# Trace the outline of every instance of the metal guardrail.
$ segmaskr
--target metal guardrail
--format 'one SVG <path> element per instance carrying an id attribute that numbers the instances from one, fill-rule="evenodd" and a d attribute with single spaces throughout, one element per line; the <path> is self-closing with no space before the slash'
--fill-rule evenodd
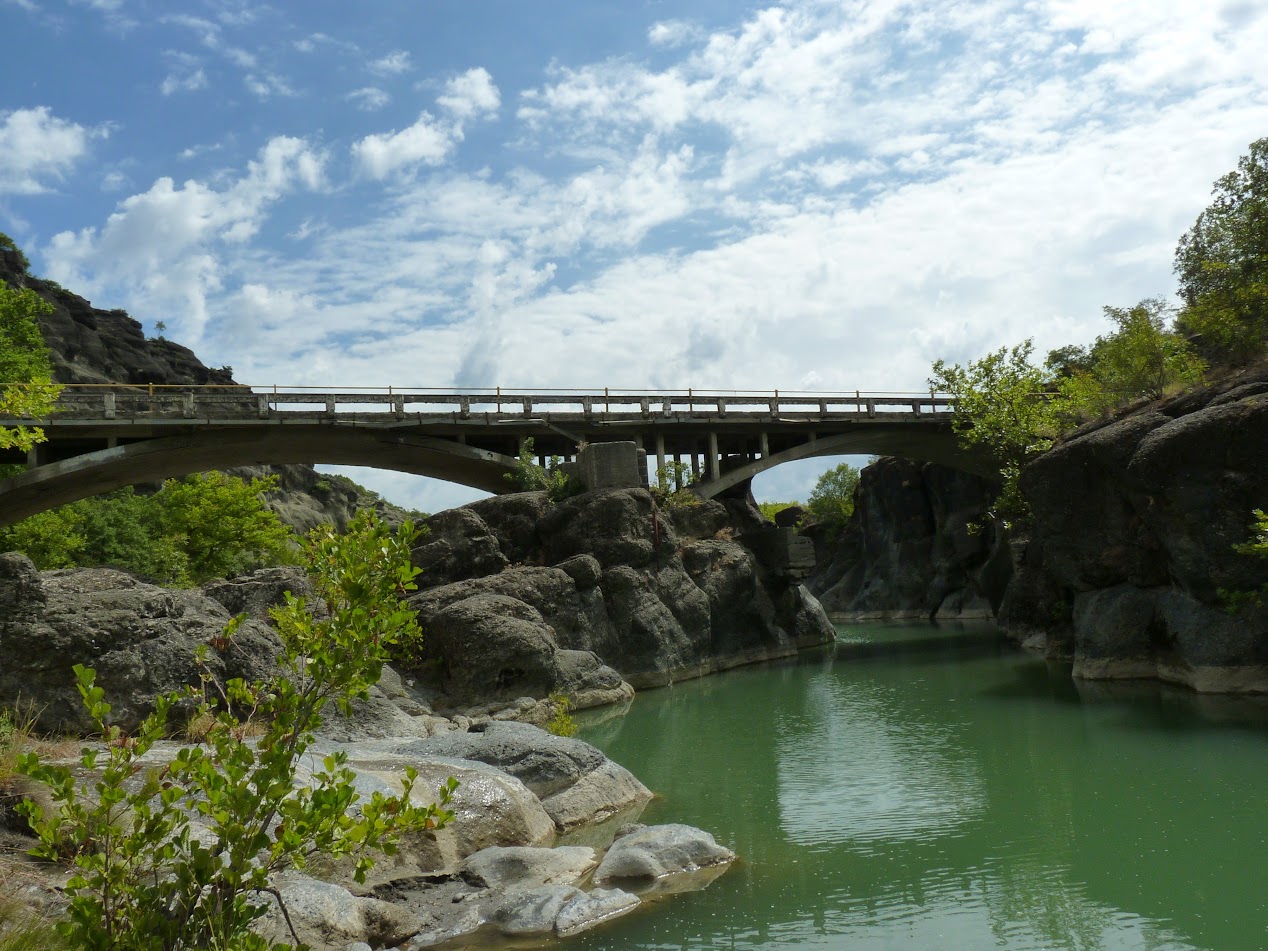
<path id="1" fill-rule="evenodd" d="M 234 419 L 326 419 L 342 415 L 362 419 L 526 419 L 540 415 L 559 418 L 588 419 L 600 415 L 627 419 L 686 416 L 715 418 L 768 416 L 863 417 L 899 413 L 918 417 L 955 411 L 953 398 L 929 393 L 701 390 L 689 389 L 680 391 L 551 389 L 544 390 L 395 388 L 347 387 L 336 390 L 302 387 L 143 385 L 80 384 L 64 386 L 49 423 L 61 418 L 129 419 L 178 418 Z"/>

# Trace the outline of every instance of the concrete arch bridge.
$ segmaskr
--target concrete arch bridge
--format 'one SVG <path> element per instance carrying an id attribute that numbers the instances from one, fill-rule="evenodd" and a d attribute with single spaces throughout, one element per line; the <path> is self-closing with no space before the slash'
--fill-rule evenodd
<path id="1" fill-rule="evenodd" d="M 79 499 L 129 485 L 209 470 L 259 464 L 335 464 L 385 468 L 451 481 L 495 493 L 513 489 L 507 479 L 523 439 L 532 438 L 542 462 L 552 455 L 573 460 L 580 444 L 631 440 L 660 466 L 676 459 L 698 475 L 692 489 L 704 499 L 744 489 L 753 476 L 783 463 L 804 458 L 850 454 L 903 455 L 992 475 L 991 460 L 964 452 L 952 434 L 953 400 L 932 394 L 684 391 L 487 390 L 452 392 L 417 389 L 360 389 L 67 385 L 51 415 L 41 419 L 0 419 L 0 423 L 43 426 L 48 439 L 27 456 L 0 454 L 0 462 L 25 462 L 27 471 L 0 481 L 0 525 Z"/>

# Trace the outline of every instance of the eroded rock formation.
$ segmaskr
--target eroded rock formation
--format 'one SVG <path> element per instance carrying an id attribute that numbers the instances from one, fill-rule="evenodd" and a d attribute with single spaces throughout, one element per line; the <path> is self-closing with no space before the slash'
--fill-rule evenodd
<path id="1" fill-rule="evenodd" d="M 807 585 L 830 614 L 856 618 L 963 619 L 991 617 L 1002 598 L 1010 573 L 1009 552 L 1001 533 L 986 515 L 998 490 L 989 480 L 930 463 L 886 456 L 865 468 L 861 473 L 854 514 L 839 537 L 831 538 L 813 529 L 820 566 Z"/>
<path id="2" fill-rule="evenodd" d="M 438 685 L 455 703 L 564 690 L 582 706 L 615 699 L 621 677 L 634 686 L 658 685 L 750 661 L 788 655 L 800 646 L 832 640 L 833 629 L 819 608 L 777 564 L 772 527 L 748 501 L 713 501 L 670 512 L 659 512 L 646 489 L 621 489 L 589 493 L 551 506 L 541 492 L 486 499 L 429 519 L 430 533 L 415 553 L 423 589 L 411 599 L 441 661 Z"/>

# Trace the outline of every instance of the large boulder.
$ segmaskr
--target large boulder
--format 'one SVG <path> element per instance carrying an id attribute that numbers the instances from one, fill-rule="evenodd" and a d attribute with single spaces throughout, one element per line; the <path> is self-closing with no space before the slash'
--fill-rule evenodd
<path id="1" fill-rule="evenodd" d="M 71 667 L 78 663 L 92 668 L 112 707 L 111 721 L 130 730 L 155 708 L 155 697 L 199 684 L 204 671 L 222 683 L 229 678 L 262 679 L 274 674 L 281 644 L 272 629 L 252 618 L 240 626 L 232 640 L 222 634 L 232 615 L 223 606 L 198 590 L 172 590 L 141 582 L 127 573 L 109 569 L 83 569 L 36 573 L 26 557 L 10 555 L 0 559 L 0 600 L 20 598 L 22 606 L 0 617 L 0 704 L 29 706 L 35 714 L 37 728 L 51 732 L 86 733 L 95 728 L 81 702 Z"/>
<path id="2" fill-rule="evenodd" d="M 450 733 L 425 740 L 406 742 L 393 747 L 392 752 L 403 757 L 433 758 L 442 757 L 477 761 L 494 767 L 519 780 L 538 797 L 560 833 L 646 804 L 652 795 L 629 771 L 611 761 L 598 748 L 574 738 L 554 736 L 529 724 L 510 722 L 492 722 L 475 731 Z"/>
<path id="3" fill-rule="evenodd" d="M 1017 579 L 1010 587 L 1002 620 L 1012 635 L 1043 644 L 1049 655 L 1070 654 L 1077 676 L 1091 678 L 1155 676 L 1211 691 L 1268 691 L 1268 610 L 1250 607 L 1230 616 L 1223 592 L 1254 590 L 1268 582 L 1268 564 L 1237 552 L 1235 546 L 1249 538 L 1251 510 L 1268 506 L 1268 372 L 1260 370 L 1258 378 L 1235 380 L 1081 430 L 1023 470 L 1021 487 L 1032 507 L 1031 534 Z"/>
<path id="4" fill-rule="evenodd" d="M 615 840 L 594 874 L 594 882 L 598 885 L 629 882 L 647 885 L 665 877 L 730 864 L 736 857 L 732 851 L 718 844 L 710 833 L 681 823 L 638 827 Z"/>

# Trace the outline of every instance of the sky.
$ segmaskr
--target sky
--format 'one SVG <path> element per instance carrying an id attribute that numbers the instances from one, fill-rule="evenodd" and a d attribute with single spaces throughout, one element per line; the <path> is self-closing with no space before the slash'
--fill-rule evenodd
<path id="1" fill-rule="evenodd" d="M 1174 244 L 1210 199 L 1211 186 L 1268 127 L 1268 6 L 1256 0 L 791 0 L 775 5 L 716 0 L 561 0 L 548 4 L 427 0 L 261 3 L 231 0 L 0 0 L 0 224 L 45 275 L 105 308 L 119 307 L 249 384 L 912 391 L 924 389 L 934 359 L 962 362 L 1033 336 L 1038 353 L 1106 331 L 1102 308 L 1174 293 Z M 431 511 L 473 499 L 478 492 L 402 474 L 340 469 L 399 503 Z M 754 482 L 758 498 L 805 499 L 828 460 L 779 467 Z"/>

